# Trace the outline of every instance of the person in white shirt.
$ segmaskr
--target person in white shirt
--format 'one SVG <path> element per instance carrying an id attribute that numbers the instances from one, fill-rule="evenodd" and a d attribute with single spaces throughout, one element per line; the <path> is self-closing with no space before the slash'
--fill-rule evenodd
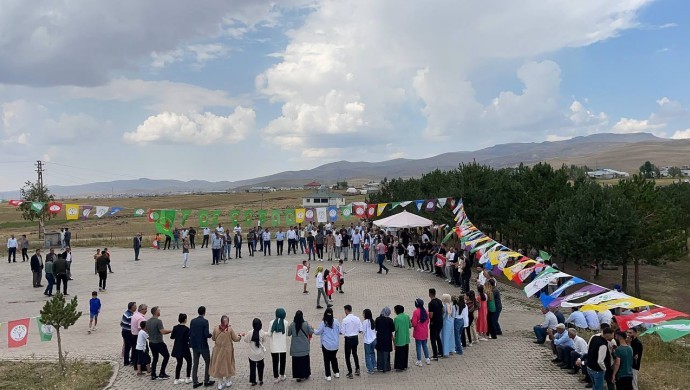
<path id="1" fill-rule="evenodd" d="M 611 325 L 613 315 L 612 314 L 609 310 L 603 310 L 599 312 L 598 311 L 598 315 L 599 323 L 601 324 L 605 323 L 609 325 Z"/>
<path id="2" fill-rule="evenodd" d="M 187 228 L 184 228 L 182 231 L 182 236 L 181 238 L 183 239 L 188 237 L 189 231 Z"/>
<path id="3" fill-rule="evenodd" d="M 288 255 L 290 254 L 292 249 L 293 254 L 296 254 L 296 248 L 297 250 L 296 244 L 298 239 L 298 235 L 296 227 L 294 230 L 291 226 L 287 231 L 288 249 Z"/>
<path id="4" fill-rule="evenodd" d="M 406 248 L 407 254 L 406 259 L 407 257 L 407 269 L 414 269 L 414 266 L 415 250 L 414 246 L 411 241 Z"/>
<path id="5" fill-rule="evenodd" d="M 546 307 L 542 307 L 541 310 L 542 314 L 544 314 L 544 320 L 542 324 L 534 326 L 533 329 L 537 340 L 533 343 L 540 344 L 544 344 L 549 330 L 555 330 L 558 324 L 555 314 Z"/>
<path id="6" fill-rule="evenodd" d="M 142 370 L 149 371 L 150 356 L 148 354 L 147 348 L 149 336 L 146 330 L 146 321 L 141 321 L 139 324 L 140 330 L 138 331 L 136 345 L 135 347 L 137 355 L 137 375 L 142 375 Z"/>
<path id="7" fill-rule="evenodd" d="M 17 240 L 14 235 L 11 235 L 7 242 L 8 256 L 8 263 L 12 262 L 16 262 L 16 253 L 18 244 Z"/>
<path id="8" fill-rule="evenodd" d="M 352 368 L 350 360 L 350 355 L 352 355 L 354 359 L 355 369 L 355 375 L 360 376 L 360 368 L 357 348 L 359 343 L 358 338 L 359 333 L 362 332 L 362 324 L 360 319 L 356 316 L 352 314 L 352 309 L 351 305 L 345 305 L 344 310 L 346 317 L 342 320 L 341 327 L 341 332 L 344 336 L 345 354 L 347 370 L 347 378 L 353 378 L 352 372 Z"/>
<path id="9" fill-rule="evenodd" d="M 287 348 L 287 333 L 286 331 L 288 327 L 285 321 L 286 313 L 284 308 L 278 308 L 275 313 L 276 318 L 269 323 L 269 332 L 268 334 L 271 339 L 271 354 L 273 366 L 274 383 L 286 380 L 285 372 Z"/>
<path id="10" fill-rule="evenodd" d="M 568 330 L 568 337 L 572 338 L 574 343 L 574 347 L 569 351 L 569 354 L 564 356 L 565 360 L 563 361 L 565 362 L 562 368 L 566 368 L 571 370 L 570 373 L 575 375 L 578 371 L 578 369 L 575 365 L 575 362 L 583 357 L 588 351 L 588 346 L 587 342 L 581 337 L 577 335 L 577 331 L 572 328 Z"/>
<path id="11" fill-rule="evenodd" d="M 233 229 L 234 232 L 242 234 L 240 233 L 242 233 L 242 229 L 239 223 L 237 223 L 237 224 Z"/>
<path id="12" fill-rule="evenodd" d="M 351 238 L 352 242 L 353 252 L 353 261 L 359 261 L 360 257 L 360 248 L 362 240 L 362 232 L 358 229 L 360 228 L 356 228 L 354 233 Z"/>
<path id="13" fill-rule="evenodd" d="M 279 230 L 275 235 L 276 239 L 276 248 L 277 256 L 279 256 L 283 255 L 283 251 L 285 236 L 286 236 L 285 231 L 284 233 L 280 227 Z"/>
<path id="14" fill-rule="evenodd" d="M 270 242 L 271 236 L 268 228 L 267 227 L 263 233 L 262 232 L 263 252 L 265 257 L 268 251 L 268 256 L 271 256 L 271 251 Z"/>
<path id="15" fill-rule="evenodd" d="M 342 236 L 340 233 L 340 231 L 336 231 L 335 236 L 335 260 L 340 260 L 340 257 L 342 249 Z"/>
<path id="16" fill-rule="evenodd" d="M 325 291 L 325 285 L 323 271 L 323 266 L 318 266 L 316 272 L 316 277 L 317 299 L 317 309 L 321 309 L 323 308 L 320 304 L 321 295 L 324 299 L 324 300 L 328 307 L 332 307 L 332 305 L 328 303 L 328 298 Z"/>
<path id="17" fill-rule="evenodd" d="M 364 321 L 362 323 L 363 340 L 365 355 L 365 363 L 369 374 L 374 374 L 377 366 L 375 347 L 376 347 L 377 335 L 375 328 L 375 324 L 372 313 L 370 309 L 365 309 L 363 312 Z"/>
<path id="18" fill-rule="evenodd" d="M 61 249 L 64 250 L 66 246 L 65 243 L 65 230 L 66 229 L 62 228 L 60 230 L 60 239 Z"/>
<path id="19" fill-rule="evenodd" d="M 222 226 L 223 225 L 219 223 L 215 230 L 217 230 L 215 231 L 221 234 L 223 234 L 225 230 L 224 229 Z"/>
<path id="20" fill-rule="evenodd" d="M 72 280 L 71 268 L 72 258 L 71 249 L 68 245 L 65 250 L 64 256 L 66 261 L 67 267 L 67 276 L 68 280 Z"/>
<path id="21" fill-rule="evenodd" d="M 203 230 L 203 238 L 201 248 L 208 247 L 209 243 L 210 235 L 210 228 L 208 227 L 204 227 Z"/>
<path id="22" fill-rule="evenodd" d="M 600 324 L 599 319 L 597 313 L 593 310 L 585 310 L 587 311 L 582 311 L 587 323 L 587 327 L 591 330 L 595 331 L 599 331 L 600 329 Z"/>
<path id="23" fill-rule="evenodd" d="M 577 307 L 573 307 L 572 312 L 569 317 L 565 320 L 565 324 L 572 324 L 576 327 L 580 329 L 587 329 L 587 322 L 583 313 L 579 311 Z"/>

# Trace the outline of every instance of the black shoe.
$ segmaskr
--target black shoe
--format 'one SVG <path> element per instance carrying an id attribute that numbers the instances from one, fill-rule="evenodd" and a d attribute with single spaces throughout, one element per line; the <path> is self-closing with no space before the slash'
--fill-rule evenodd
<path id="1" fill-rule="evenodd" d="M 585 388 L 593 388 L 593 384 L 591 383 L 589 383 L 585 385 Z"/>
<path id="2" fill-rule="evenodd" d="M 353 374 L 351 373 L 349 373 L 345 376 L 349 379 L 353 379 Z"/>
<path id="3" fill-rule="evenodd" d="M 330 308 L 334 306 L 331 304 L 327 304 L 327 308 Z"/>
<path id="4" fill-rule="evenodd" d="M 151 378 L 151 380 L 156 380 L 159 378 L 155 375 L 152 375 Z"/>
<path id="5" fill-rule="evenodd" d="M 571 369 L 567 372 L 570 374 L 574 374 L 573 375 L 578 373 L 579 371 L 579 369 L 575 368 Z"/>
<path id="6" fill-rule="evenodd" d="M 389 272 L 389 270 L 388 269 L 385 270 L 386 272 L 387 275 Z"/>
<path id="7" fill-rule="evenodd" d="M 318 309 L 323 309 L 323 307 L 319 305 L 320 306 L 315 307 Z"/>
<path id="8" fill-rule="evenodd" d="M 193 388 L 197 388 L 203 386 L 203 383 L 194 383 L 193 386 Z"/>
<path id="9" fill-rule="evenodd" d="M 214 385 L 215 383 L 215 381 L 207 381 L 209 382 L 205 382 L 204 385 L 205 387 L 209 387 Z"/>
<path id="10" fill-rule="evenodd" d="M 166 374 L 162 374 L 158 376 L 158 379 L 163 380 L 167 380 L 171 377 L 170 376 Z"/>
<path id="11" fill-rule="evenodd" d="M 433 361 L 437 361 L 440 359 L 437 357 L 432 357 L 431 360 Z"/>
<path id="12" fill-rule="evenodd" d="M 554 358 L 556 359 L 552 359 L 551 362 L 554 363 L 559 363 L 563 362 L 558 358 Z"/>
<path id="13" fill-rule="evenodd" d="M 544 341 L 535 341 L 532 343 L 537 344 L 543 344 L 546 342 Z"/>
<path id="14" fill-rule="evenodd" d="M 360 371 L 358 368 L 355 372 L 355 374 L 356 376 L 360 376 Z"/>

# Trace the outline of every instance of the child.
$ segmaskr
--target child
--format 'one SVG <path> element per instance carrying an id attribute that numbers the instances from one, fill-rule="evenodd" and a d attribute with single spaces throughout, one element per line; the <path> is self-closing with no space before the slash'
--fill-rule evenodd
<path id="1" fill-rule="evenodd" d="M 365 262 L 369 262 L 370 260 L 369 253 L 370 249 L 370 245 L 368 237 L 367 239 L 366 237 L 363 246 L 363 253 L 362 251 L 363 257 L 363 261 Z"/>
<path id="2" fill-rule="evenodd" d="M 101 303 L 97 295 L 97 291 L 92 291 L 92 297 L 89 302 L 90 310 L 90 317 L 88 334 L 91 334 L 91 332 L 96 330 L 98 315 L 100 311 L 101 307 Z"/>
<path id="3" fill-rule="evenodd" d="M 339 293 L 343 294 L 344 292 L 342 287 L 344 283 L 344 275 L 345 273 L 343 264 L 343 260 L 340 260 L 339 263 L 338 267 L 339 281 L 339 285 L 338 289 Z"/>
<path id="4" fill-rule="evenodd" d="M 408 244 L 407 249 L 407 269 L 414 269 L 415 249 L 415 248 L 411 240 Z"/>
<path id="5" fill-rule="evenodd" d="M 150 361 L 150 357 L 148 353 L 148 340 L 149 336 L 146 330 L 146 321 L 141 321 L 140 326 L 140 330 L 137 337 L 137 342 L 135 347 L 137 354 L 137 377 L 142 375 L 142 369 L 145 369 L 146 373 L 150 375 L 150 370 L 149 365 Z"/>
<path id="6" fill-rule="evenodd" d="M 258 375 L 258 385 L 263 385 L 264 360 L 265 352 L 264 344 L 266 337 L 266 333 L 262 330 L 262 323 L 260 319 L 256 318 L 252 322 L 253 331 L 250 333 L 251 337 L 244 337 L 245 342 L 249 343 L 250 352 L 249 353 L 250 377 L 251 386 L 257 386 L 257 373 Z"/>
<path id="7" fill-rule="evenodd" d="M 187 316 L 185 313 L 179 313 L 178 320 L 179 324 L 173 327 L 171 334 L 171 338 L 174 342 L 171 355 L 177 360 L 174 384 L 188 384 L 192 382 L 191 375 L 191 369 L 190 336 L 190 329 L 186 326 Z M 186 362 L 186 379 L 180 379 L 181 367 L 182 369 L 183 358 Z"/>
<path id="8" fill-rule="evenodd" d="M 328 277 L 330 274 L 330 272 L 327 268 L 323 273 L 324 287 L 324 291 L 326 292 L 328 300 L 327 303 L 333 301 L 332 296 L 332 294 L 328 294 L 332 287 L 329 281 L 330 280 Z"/>
<path id="9" fill-rule="evenodd" d="M 303 267 L 306 267 L 306 271 L 304 274 L 303 290 L 303 294 L 307 294 L 309 293 L 307 289 L 308 277 L 310 268 L 309 263 L 307 260 L 303 260 L 302 263 Z"/>

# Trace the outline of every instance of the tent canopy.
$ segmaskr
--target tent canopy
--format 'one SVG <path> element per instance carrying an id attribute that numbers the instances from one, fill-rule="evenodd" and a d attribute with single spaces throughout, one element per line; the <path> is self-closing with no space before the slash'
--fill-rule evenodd
<path id="1" fill-rule="evenodd" d="M 401 211 L 403 212 L 372 222 L 377 226 L 388 228 L 405 228 L 424 227 L 431 226 L 433 222 L 428 219 L 406 211 Z"/>

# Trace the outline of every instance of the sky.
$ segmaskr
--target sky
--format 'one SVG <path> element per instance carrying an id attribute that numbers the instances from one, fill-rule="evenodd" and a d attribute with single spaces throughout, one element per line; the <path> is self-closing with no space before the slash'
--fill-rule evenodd
<path id="1" fill-rule="evenodd" d="M 432 0 L 423 2 L 407 0 L 198 0 L 129 0 L 98 2 L 87 0 L 4 0 L 0 4 L 0 191 L 16 190 L 28 179 L 35 179 L 35 160 L 45 161 L 47 185 L 67 185 L 145 177 L 159 179 L 241 180 L 288 170 L 309 169 L 332 161 L 379 161 L 397 158 L 422 158 L 453 151 L 474 150 L 502 143 L 556 141 L 587 134 L 649 132 L 665 138 L 690 138 L 690 25 L 678 15 L 690 15 L 690 2 L 682 0 L 521 0 Z"/>

